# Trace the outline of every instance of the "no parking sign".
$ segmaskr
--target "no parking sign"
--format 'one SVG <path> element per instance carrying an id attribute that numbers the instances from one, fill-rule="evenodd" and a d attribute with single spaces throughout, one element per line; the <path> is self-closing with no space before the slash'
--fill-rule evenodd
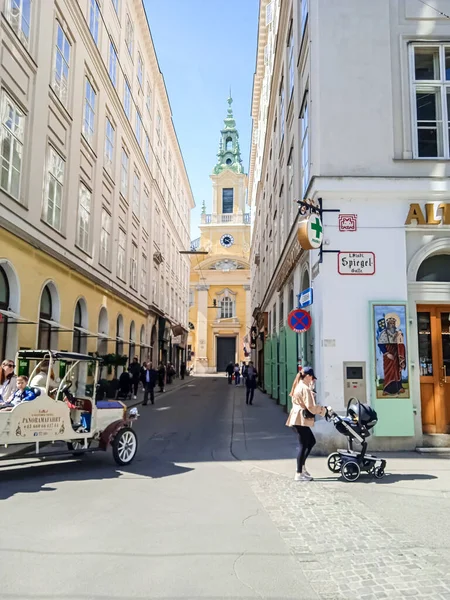
<path id="1" fill-rule="evenodd" d="M 307 311 L 300 309 L 295 309 L 289 313 L 288 318 L 288 324 L 291 329 L 297 333 L 301 333 L 305 332 L 309 330 L 312 324 L 312 320 L 311 315 Z"/>

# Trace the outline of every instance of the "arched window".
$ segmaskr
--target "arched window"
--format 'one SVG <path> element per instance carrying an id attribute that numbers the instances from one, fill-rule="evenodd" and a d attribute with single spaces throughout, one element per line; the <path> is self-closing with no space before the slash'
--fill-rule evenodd
<path id="1" fill-rule="evenodd" d="M 6 273 L 2 267 L 0 267 L 0 310 L 9 310 L 10 296 L 10 291 L 8 279 Z M 4 315 L 0 314 L 0 360 L 6 359 L 6 347 L 8 324 L 8 320 Z"/>
<path id="2" fill-rule="evenodd" d="M 231 137 L 227 137 L 226 140 L 226 151 L 232 150 L 232 139 Z"/>
<path id="3" fill-rule="evenodd" d="M 122 356 L 124 347 L 123 342 L 123 319 L 122 315 L 119 314 L 117 318 L 116 325 L 116 354 Z"/>
<path id="4" fill-rule="evenodd" d="M 99 335 L 97 345 L 97 351 L 100 356 L 106 355 L 108 351 L 108 343 L 109 327 L 107 309 L 104 307 L 102 307 L 99 312 L 98 325 L 98 333 Z"/>
<path id="5" fill-rule="evenodd" d="M 81 303 L 82 302 L 78 301 L 75 309 L 74 322 L 73 345 L 73 351 L 80 353 L 82 352 L 82 332 L 78 329 L 82 327 L 82 310 Z"/>
<path id="6" fill-rule="evenodd" d="M 150 359 L 153 363 L 154 367 L 156 362 L 158 354 L 157 349 L 157 331 L 156 326 L 155 324 L 152 328 L 151 339 L 150 343 L 151 347 L 150 352 Z"/>
<path id="7" fill-rule="evenodd" d="M 42 293 L 41 298 L 39 318 L 38 344 L 38 348 L 45 350 L 51 349 L 51 324 L 46 321 L 52 320 L 53 309 L 52 302 L 52 298 L 49 286 L 45 286 Z"/>
<path id="8" fill-rule="evenodd" d="M 143 325 L 141 326 L 140 335 L 140 363 L 143 364 L 148 358 L 148 349 L 145 344 L 145 326 Z"/>
<path id="9" fill-rule="evenodd" d="M 136 353 L 136 346 L 135 341 L 136 343 L 135 330 L 135 325 L 134 321 L 131 321 L 130 327 L 129 338 L 129 364 L 131 364 Z"/>
<path id="10" fill-rule="evenodd" d="M 233 313 L 233 302 L 230 297 L 226 297 L 221 300 L 220 309 L 221 307 L 220 314 L 220 318 L 230 318 L 234 316 Z"/>
<path id="11" fill-rule="evenodd" d="M 420 266 L 416 278 L 418 282 L 450 282 L 450 254 L 440 254 L 431 256 L 424 260 Z"/>

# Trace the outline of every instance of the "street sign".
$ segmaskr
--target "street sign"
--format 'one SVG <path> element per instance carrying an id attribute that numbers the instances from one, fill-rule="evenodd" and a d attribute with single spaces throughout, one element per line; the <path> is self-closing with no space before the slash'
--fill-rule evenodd
<path id="1" fill-rule="evenodd" d="M 288 316 L 288 325 L 293 331 L 297 333 L 301 333 L 305 332 L 310 329 L 312 322 L 311 317 L 309 313 L 301 309 L 297 309 L 290 312 Z"/>
<path id="2" fill-rule="evenodd" d="M 369 276 L 375 274 L 375 254 L 372 252 L 362 252 L 355 251 L 351 252 L 338 252 L 338 273 L 341 275 L 354 275 Z"/>
<path id="3" fill-rule="evenodd" d="M 322 245 L 323 237 L 323 225 L 320 216 L 316 213 L 311 213 L 310 215 L 301 221 L 298 226 L 297 237 L 301 247 L 306 250 L 317 249 Z"/>
<path id="4" fill-rule="evenodd" d="M 313 290 L 311 287 L 301 292 L 301 293 L 297 295 L 298 303 L 298 308 L 300 309 L 304 308 L 313 304 Z"/>

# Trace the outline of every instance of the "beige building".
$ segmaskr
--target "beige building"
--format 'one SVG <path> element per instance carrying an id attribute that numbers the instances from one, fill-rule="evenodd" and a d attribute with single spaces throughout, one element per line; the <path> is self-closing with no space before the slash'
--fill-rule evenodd
<path id="1" fill-rule="evenodd" d="M 188 318 L 189 259 L 178 252 L 189 247 L 190 210 L 195 205 L 173 123 L 167 92 L 157 60 L 142 0 L 19 0 L 0 0 L 2 15 L 0 30 L 1 57 L 0 78 L 1 112 L 0 243 L 0 357 L 12 357 L 18 347 L 49 347 L 84 351 L 176 360 L 184 349 Z"/>

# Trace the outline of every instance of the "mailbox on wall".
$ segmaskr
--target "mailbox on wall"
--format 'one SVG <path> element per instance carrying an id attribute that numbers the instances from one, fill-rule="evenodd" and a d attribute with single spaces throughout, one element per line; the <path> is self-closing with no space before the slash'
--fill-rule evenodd
<path id="1" fill-rule="evenodd" d="M 343 362 L 344 370 L 344 398 L 345 406 L 347 406 L 348 402 L 351 398 L 355 398 L 363 404 L 367 402 L 366 377 L 366 362 Z"/>

